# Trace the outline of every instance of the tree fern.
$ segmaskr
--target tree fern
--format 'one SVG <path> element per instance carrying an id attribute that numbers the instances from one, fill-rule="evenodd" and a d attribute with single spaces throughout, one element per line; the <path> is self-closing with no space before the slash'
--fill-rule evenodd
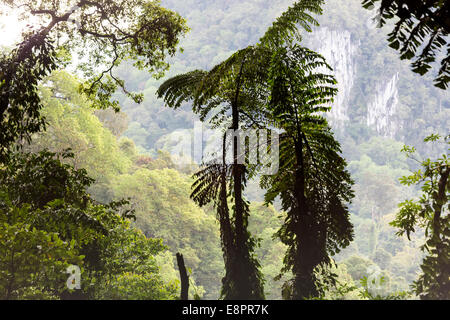
<path id="1" fill-rule="evenodd" d="M 280 146 L 280 170 L 277 175 L 264 177 L 261 182 L 263 187 L 267 188 L 266 202 L 273 202 L 276 196 L 280 196 L 283 208 L 288 213 L 285 222 L 277 234 L 288 247 L 284 260 L 283 272 L 292 271 L 294 277 L 289 283 L 291 287 L 289 299 L 301 299 L 318 296 L 321 290 L 317 285 L 316 271 L 332 263 L 330 256 L 349 244 L 353 236 L 353 228 L 349 220 L 347 204 L 353 196 L 351 189 L 352 181 L 345 167 L 346 163 L 340 155 L 340 145 L 333 137 L 323 113 L 327 112 L 336 92 L 334 76 L 319 72 L 320 69 L 331 69 L 320 55 L 297 45 L 279 48 L 273 56 L 268 79 L 271 93 L 269 106 L 274 125 L 285 130 Z M 334 280 L 332 274 L 328 274 L 330 283 Z"/>
<path id="2" fill-rule="evenodd" d="M 315 53 L 296 46 L 293 50 L 288 50 L 284 47 L 302 38 L 296 26 L 301 25 L 305 31 L 311 31 L 311 25 L 318 25 L 312 14 L 321 14 L 321 0 L 303 0 L 297 2 L 278 18 L 256 45 L 238 51 L 209 71 L 196 70 L 170 79 L 163 84 L 158 91 L 158 96 L 164 99 L 169 107 L 177 108 L 185 101 L 191 101 L 193 110 L 205 121 L 213 109 L 220 109 L 210 120 L 216 127 L 224 126 L 231 117 L 231 129 L 237 130 L 243 127 L 266 127 L 273 124 L 285 130 L 289 123 L 294 123 L 289 108 L 297 97 L 290 95 L 288 86 L 273 76 L 281 67 L 286 68 L 289 73 L 300 72 L 296 79 L 297 86 L 304 87 L 302 103 L 309 103 L 311 112 L 302 114 L 303 120 L 312 123 L 319 123 L 324 120 L 312 113 L 329 110 L 321 105 L 330 102 L 335 91 L 333 77 L 323 74 L 315 74 L 310 71 L 320 66 L 327 66 Z M 262 275 L 259 269 L 259 264 L 253 253 L 255 242 L 247 229 L 249 211 L 247 202 L 242 195 L 246 181 L 250 174 L 249 167 L 238 163 L 237 158 L 237 146 L 240 141 L 232 141 L 232 150 L 226 150 L 226 136 L 223 137 L 222 164 L 205 164 L 202 170 L 195 175 L 192 198 L 201 206 L 211 202 L 215 204 L 221 229 L 221 238 L 226 270 L 226 274 L 223 280 L 222 297 L 229 299 L 256 299 L 264 297 Z M 278 59 L 281 51 L 285 52 L 285 56 L 292 55 L 292 60 L 298 62 L 295 70 L 282 63 L 289 60 Z M 227 152 L 233 155 L 234 163 L 226 166 L 225 159 Z M 283 189 L 282 184 L 276 184 L 275 179 L 282 181 L 290 177 L 274 176 L 273 184 Z M 295 161 L 285 156 L 286 162 L 282 165 L 295 167 Z M 233 202 L 231 217 L 229 211 L 229 199 Z M 289 193 L 290 184 L 286 184 L 285 192 Z M 275 193 L 279 190 L 275 187 L 271 189 Z M 303 228 L 312 227 L 311 222 Z M 287 259 L 295 256 L 287 254 Z M 268 109 L 269 100 L 273 103 Z M 287 263 L 287 269 L 293 264 Z M 291 228 L 288 222 L 285 227 Z M 318 227 L 323 227 L 317 221 Z M 294 208 L 299 206 L 286 206 Z"/>

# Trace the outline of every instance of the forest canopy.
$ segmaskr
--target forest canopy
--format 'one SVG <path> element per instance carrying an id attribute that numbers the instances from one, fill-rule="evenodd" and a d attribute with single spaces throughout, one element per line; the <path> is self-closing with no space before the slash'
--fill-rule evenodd
<path id="1" fill-rule="evenodd" d="M 345 300 L 449 299 L 449 144 L 450 106 L 448 96 L 448 48 L 447 1 L 430 1 L 427 7 L 408 1 L 370 1 L 274 0 L 269 7 L 264 1 L 178 1 L 116 0 L 14 1 L 4 0 L 0 3 L 27 25 L 12 47 L 0 47 L 0 298 L 7 300 L 57 300 L 62 299 L 123 300 L 229 299 Z M 212 141 L 220 146 L 214 158 L 195 159 L 195 144 L 198 140 L 204 148 Z M 261 151 L 277 161 L 277 170 L 268 173 Z M 258 144 L 235 133 L 251 130 L 257 132 Z M 381 28 L 373 28 L 371 12 L 376 7 Z M 261 146 L 258 139 L 266 134 L 271 138 Z M 196 123 L 205 128 L 199 141 Z M 441 63 L 437 76 L 427 72 Z M 192 151 L 182 156 L 180 149 Z"/>

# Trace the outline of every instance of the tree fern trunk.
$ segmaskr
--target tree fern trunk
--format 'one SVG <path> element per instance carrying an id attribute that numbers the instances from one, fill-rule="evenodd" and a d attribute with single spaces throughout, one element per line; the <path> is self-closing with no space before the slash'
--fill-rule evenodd
<path id="1" fill-rule="evenodd" d="M 295 144 L 295 150 L 297 161 L 297 168 L 295 176 L 295 185 L 297 200 L 297 207 L 293 214 L 297 215 L 294 218 L 295 223 L 294 230 L 296 237 L 296 258 L 293 269 L 294 276 L 293 293 L 292 299 L 304 299 L 309 297 L 316 296 L 315 280 L 313 272 L 315 267 L 313 258 L 314 242 L 312 231 L 313 227 L 311 223 L 311 219 L 307 201 L 305 194 L 305 173 L 304 166 L 305 164 L 303 152 L 303 143 L 301 135 L 299 133 L 297 142 Z"/>

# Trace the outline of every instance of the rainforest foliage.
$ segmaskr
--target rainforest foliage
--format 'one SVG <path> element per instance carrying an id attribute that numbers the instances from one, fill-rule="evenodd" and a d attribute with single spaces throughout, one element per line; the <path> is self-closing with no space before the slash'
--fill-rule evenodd
<path id="1" fill-rule="evenodd" d="M 423 75 L 430 70 L 437 57 L 441 59 L 440 64 L 435 80 L 435 85 L 440 88 L 446 90 L 450 81 L 450 50 L 448 46 L 446 38 L 450 33 L 450 21 L 447 19 L 450 14 L 450 4 L 445 1 L 434 1 L 420 2 L 408 0 L 396 1 L 391 0 L 389 1 L 381 1 L 379 8 L 379 13 L 376 18 L 377 24 L 381 27 L 386 24 L 386 20 L 396 18 L 395 28 L 388 35 L 389 46 L 399 51 L 402 59 L 414 60 L 412 64 L 413 71 L 419 74 Z M 379 0 L 363 0 L 363 7 L 372 9 L 378 4 Z M 445 47 L 447 47 L 447 52 L 445 53 Z"/>
<path id="2" fill-rule="evenodd" d="M 449 299 L 449 196 L 448 129 L 450 121 L 448 99 L 448 57 L 443 57 L 438 77 L 426 75 L 444 44 L 448 26 L 439 22 L 447 7 L 445 3 L 433 11 L 412 7 L 408 17 L 395 2 L 379 9 L 387 28 L 369 29 L 362 21 L 370 18 L 363 6 L 369 8 L 378 1 L 362 1 L 275 0 L 270 7 L 263 1 L 108 1 L 1 1 L 21 12 L 21 18 L 36 17 L 36 27 L 25 30 L 22 40 L 13 49 L 3 48 L 0 58 L 0 299 L 180 299 L 180 282 L 174 254 L 182 252 L 190 278 L 189 299 Z M 315 34 L 334 26 L 352 31 L 349 42 L 358 40 L 362 52 L 351 59 L 360 63 L 352 90 L 342 87 L 342 66 L 334 68 L 320 53 Z M 386 65 L 403 72 L 396 97 L 400 101 L 395 115 L 385 121 L 398 124 L 398 131 L 378 131 L 366 121 L 368 92 L 380 90 L 377 84 Z M 176 137 L 193 135 L 193 118 L 218 129 L 220 150 L 213 161 L 180 165 L 170 148 L 184 143 Z M 239 138 L 227 135 L 228 130 L 266 129 L 279 133 L 279 170 L 271 175 L 264 175 L 264 163 L 250 163 L 251 141 L 241 154 Z M 405 37 L 400 28 L 406 28 L 421 39 L 431 32 L 428 45 L 412 64 L 416 75 L 388 47 L 386 29 L 396 27 L 389 35 L 390 45 L 410 60 L 418 46 L 417 39 Z M 339 91 L 347 91 L 345 123 L 332 117 L 334 108 L 341 107 Z M 73 265 L 80 269 L 80 288 L 71 287 Z M 396 11 L 402 19 L 394 26 L 389 21 Z M 414 30 L 413 17 L 425 17 Z"/>

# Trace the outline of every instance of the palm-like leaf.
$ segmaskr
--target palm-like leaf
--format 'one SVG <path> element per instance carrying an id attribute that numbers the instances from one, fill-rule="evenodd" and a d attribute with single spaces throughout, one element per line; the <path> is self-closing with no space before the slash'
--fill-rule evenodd
<path id="1" fill-rule="evenodd" d="M 286 208 L 293 208 L 297 200 L 291 189 L 293 173 L 295 169 L 295 160 L 287 150 L 290 146 L 293 130 L 301 123 L 305 123 L 312 127 L 325 125 L 324 120 L 315 114 L 328 110 L 327 104 L 331 102 L 336 89 L 334 88 L 335 80 L 330 75 L 313 72 L 319 67 L 331 69 L 320 55 L 299 46 L 282 47 L 301 38 L 296 25 L 300 25 L 307 31 L 311 31 L 311 25 L 318 25 L 312 14 L 320 14 L 323 0 L 300 0 L 288 9 L 272 26 L 260 40 L 259 44 L 239 50 L 227 59 L 207 72 L 198 70 L 167 80 L 158 91 L 158 96 L 164 98 L 168 106 L 176 108 L 186 101 L 192 101 L 193 110 L 204 121 L 212 110 L 218 107 L 219 112 L 210 119 L 215 126 L 226 124 L 227 117 L 232 116 L 232 128 L 236 131 L 240 126 L 251 127 L 259 127 L 271 124 L 287 130 L 287 136 L 283 145 L 281 173 L 272 180 L 268 179 L 272 184 L 267 196 L 280 194 Z M 258 269 L 259 265 L 252 253 L 255 243 L 247 230 L 248 204 L 242 195 L 248 175 L 256 173 L 258 165 L 251 168 L 238 164 L 236 151 L 233 146 L 234 165 L 207 164 L 196 174 L 191 197 L 201 207 L 213 201 L 216 206 L 221 229 L 221 234 L 226 270 L 223 288 L 224 297 L 237 298 L 243 297 L 239 291 L 246 291 L 246 297 L 258 298 L 263 296 L 261 274 Z M 227 188 L 232 196 L 234 217 L 230 219 L 228 211 Z M 295 88 L 284 80 L 294 78 Z M 286 232 L 292 232 L 292 226 L 286 224 Z M 224 137 L 223 159 L 227 152 Z M 296 105 L 295 114 L 287 106 Z M 287 254 L 286 259 L 291 261 L 294 256 Z M 323 227 L 317 222 L 317 230 Z M 270 100 L 270 109 L 266 108 Z M 294 90 L 296 94 L 288 94 Z"/>

